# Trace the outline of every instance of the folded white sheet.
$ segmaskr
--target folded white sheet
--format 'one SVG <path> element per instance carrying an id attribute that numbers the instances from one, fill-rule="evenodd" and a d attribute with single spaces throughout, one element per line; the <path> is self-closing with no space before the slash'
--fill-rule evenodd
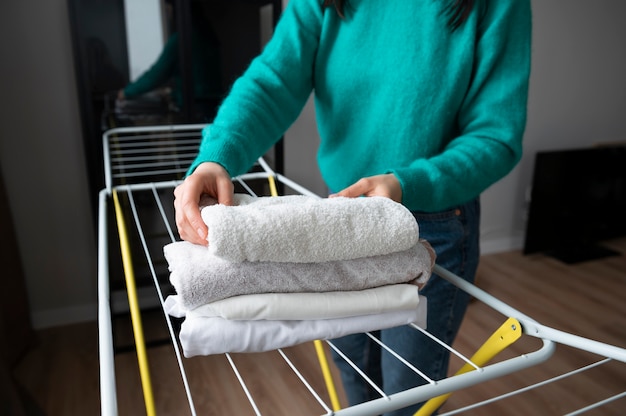
<path id="1" fill-rule="evenodd" d="M 425 298 L 421 298 L 417 309 L 353 317 L 322 320 L 276 321 L 271 320 L 237 321 L 228 320 L 218 317 L 187 317 L 182 324 L 179 338 L 185 357 L 216 354 L 230 352 L 260 352 L 283 348 L 319 339 L 324 340 L 336 338 L 347 335 L 389 328 L 415 322 L 418 326 L 425 327 L 427 303 Z"/>
<path id="2" fill-rule="evenodd" d="M 206 247 L 182 241 L 168 244 L 164 248 L 164 254 L 169 266 L 171 282 L 175 288 L 183 307 L 189 310 L 208 303 L 238 295 L 268 293 L 323 292 L 358 290 L 400 283 L 408 283 L 424 286 L 430 277 L 435 258 L 434 251 L 427 242 L 422 240 L 409 249 L 389 254 L 351 260 L 313 263 L 238 262 L 234 263 L 208 253 Z"/>
<path id="3" fill-rule="evenodd" d="M 329 292 L 311 293 L 266 293 L 236 296 L 203 305 L 191 310 L 185 310 L 180 303 L 177 295 L 169 296 L 166 300 L 167 308 L 171 315 L 193 317 L 219 317 L 231 320 L 298 320 L 329 319 L 396 311 L 416 309 L 419 302 L 418 288 L 414 285 L 408 284 L 398 284 L 356 291 Z"/>
<path id="4" fill-rule="evenodd" d="M 233 262 L 256 261 L 307 263 L 345 260 L 386 254 L 409 249 L 418 242 L 419 230 L 417 222 L 409 210 L 402 205 L 384 197 L 350 198 L 319 198 L 301 195 L 292 195 L 276 197 L 254 197 L 242 194 L 235 194 L 234 206 L 217 205 L 214 200 L 201 210 L 202 218 L 209 228 L 208 240 L 210 253 Z"/>

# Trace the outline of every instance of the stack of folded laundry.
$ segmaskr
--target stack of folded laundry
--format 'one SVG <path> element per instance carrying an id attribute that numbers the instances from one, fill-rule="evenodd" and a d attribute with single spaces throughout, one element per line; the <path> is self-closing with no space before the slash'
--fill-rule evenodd
<path id="1" fill-rule="evenodd" d="M 166 311 L 173 316 L 185 318 L 179 336 L 185 357 L 231 352 L 259 352 L 290 346 L 317 339 L 326 339 L 413 323 L 425 326 L 426 302 L 418 290 L 429 280 L 435 258 L 434 252 L 426 241 L 420 239 L 418 225 L 412 214 L 402 205 L 382 197 L 354 198 L 318 198 L 305 196 L 259 197 L 235 194 L 234 206 L 223 206 L 208 198 L 203 204 L 202 216 L 209 229 L 208 248 L 182 241 L 165 245 L 164 251 L 176 295 L 169 296 L 165 303 Z"/>

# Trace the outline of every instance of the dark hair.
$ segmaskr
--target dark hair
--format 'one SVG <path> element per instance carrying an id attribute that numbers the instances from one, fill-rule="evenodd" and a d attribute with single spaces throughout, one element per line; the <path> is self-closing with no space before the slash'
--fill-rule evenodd
<path id="1" fill-rule="evenodd" d="M 448 7 L 446 12 L 449 15 L 448 24 L 453 31 L 462 25 L 467 19 L 474 5 L 475 0 L 452 0 Z"/>
<path id="2" fill-rule="evenodd" d="M 446 10 L 446 14 L 448 15 L 448 25 L 453 30 L 457 29 L 468 17 L 476 0 L 449 0 L 450 2 Z M 343 19 L 345 16 L 345 7 L 348 3 L 348 0 L 323 0 L 323 8 L 334 6 L 338 15 Z"/>
<path id="3" fill-rule="evenodd" d="M 344 12 L 344 4 L 348 1 L 346 0 L 324 0 L 323 5 L 324 8 L 332 6 L 334 6 L 338 15 L 342 18 L 344 18 L 345 17 Z"/>

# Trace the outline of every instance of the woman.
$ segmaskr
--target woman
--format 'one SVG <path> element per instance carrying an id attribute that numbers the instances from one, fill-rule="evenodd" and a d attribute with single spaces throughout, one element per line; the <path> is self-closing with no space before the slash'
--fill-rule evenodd
<path id="1" fill-rule="evenodd" d="M 177 225 L 182 239 L 206 245 L 207 230 L 199 215 L 198 204 L 201 193 L 211 194 L 222 204 L 231 205 L 233 188 L 230 178 L 248 170 L 258 157 L 273 145 L 297 117 L 310 94 L 314 91 L 318 126 L 321 140 L 317 158 L 324 181 L 338 195 L 350 197 L 381 195 L 399 202 L 414 212 L 420 226 L 420 236 L 426 238 L 436 250 L 439 264 L 471 282 L 474 278 L 479 256 L 479 194 L 508 173 L 521 158 L 530 65 L 531 1 L 527 0 L 306 0 L 290 0 L 269 44 L 234 85 L 212 125 L 206 128 L 199 153 L 184 182 L 175 190 Z M 381 378 L 385 392 L 391 394 L 425 382 L 407 367 L 379 349 L 363 334 L 338 339 L 334 343 L 372 376 Z M 434 275 L 422 293 L 428 298 L 428 330 L 447 343 L 454 341 L 469 299 L 465 294 Z M 382 340 L 435 380 L 446 376 L 449 357 L 411 327 L 380 331 Z M 336 360 L 351 404 L 375 398 L 358 375 L 341 360 Z M 391 414 L 414 414 L 415 406 Z"/>

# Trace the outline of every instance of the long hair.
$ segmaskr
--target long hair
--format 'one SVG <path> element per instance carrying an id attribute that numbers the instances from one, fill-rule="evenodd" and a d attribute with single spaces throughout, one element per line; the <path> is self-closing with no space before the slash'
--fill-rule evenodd
<path id="1" fill-rule="evenodd" d="M 347 1 L 348 0 L 324 0 L 323 5 L 324 8 L 332 6 L 334 6 L 338 15 L 342 18 L 346 17 L 345 16 L 344 11 L 344 6 Z"/>
<path id="2" fill-rule="evenodd" d="M 475 0 L 452 0 L 447 9 L 447 13 L 449 17 L 448 22 L 449 27 L 454 31 L 464 23 L 467 19 L 474 5 Z"/>
<path id="3" fill-rule="evenodd" d="M 469 15 L 474 5 L 475 0 L 449 0 L 450 2 L 446 9 L 446 13 L 448 16 L 448 25 L 453 31 L 463 24 Z M 341 18 L 345 18 L 345 8 L 348 3 L 348 0 L 323 0 L 323 8 L 334 6 L 337 13 Z"/>

